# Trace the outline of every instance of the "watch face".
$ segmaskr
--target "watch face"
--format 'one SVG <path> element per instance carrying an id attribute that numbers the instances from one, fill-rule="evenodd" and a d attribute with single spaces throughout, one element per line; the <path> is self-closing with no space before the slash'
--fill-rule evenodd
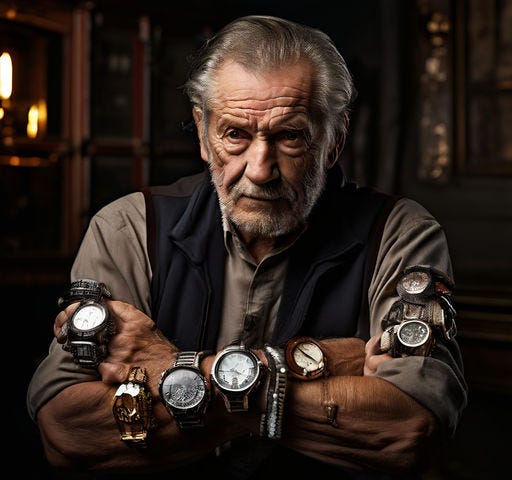
<path id="1" fill-rule="evenodd" d="M 257 379 L 259 374 L 259 366 L 255 357 L 251 353 L 243 351 L 229 351 L 220 356 L 214 368 L 214 375 L 220 388 L 235 392 L 239 391 L 243 391 L 250 387 Z"/>
<path id="2" fill-rule="evenodd" d="M 321 347 L 313 338 L 305 336 L 291 338 L 287 343 L 285 349 L 285 356 L 288 367 L 288 371 L 290 375 L 301 380 L 313 380 L 321 376 L 326 374 L 326 359 Z"/>
<path id="3" fill-rule="evenodd" d="M 160 388 L 160 393 L 164 401 L 173 408 L 184 409 L 192 408 L 200 404 L 206 395 L 206 384 L 203 376 L 198 373 L 197 370 L 184 367 L 180 367 L 170 371 L 163 379 Z"/>
<path id="4" fill-rule="evenodd" d="M 324 366 L 324 360 L 323 353 L 316 343 L 306 341 L 297 344 L 292 353 L 293 359 L 299 368 L 303 370 L 304 375 L 322 369 Z"/>
<path id="5" fill-rule="evenodd" d="M 430 330 L 428 325 L 422 321 L 416 320 L 408 321 L 401 324 L 400 325 L 397 332 L 397 336 L 400 342 L 406 346 L 413 347 L 417 347 L 423 345 L 428 339 L 430 334 Z"/>
<path id="6" fill-rule="evenodd" d="M 431 279 L 429 274 L 425 272 L 419 271 L 414 271 L 405 275 L 401 280 L 401 284 L 406 293 L 413 294 L 419 294 L 423 292 L 429 285 Z"/>
<path id="7" fill-rule="evenodd" d="M 72 320 L 74 328 L 84 331 L 93 329 L 100 325 L 106 318 L 106 310 L 99 304 L 94 303 L 90 303 L 83 306 L 79 306 L 73 315 Z"/>

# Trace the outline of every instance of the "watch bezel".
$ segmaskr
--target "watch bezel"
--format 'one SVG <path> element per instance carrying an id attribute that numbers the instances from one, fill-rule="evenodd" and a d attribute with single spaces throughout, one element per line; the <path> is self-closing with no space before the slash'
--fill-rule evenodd
<path id="1" fill-rule="evenodd" d="M 74 311 L 68 321 L 68 328 L 67 332 L 69 340 L 81 340 L 93 338 L 99 333 L 106 329 L 109 326 L 110 314 L 108 309 L 104 303 L 89 299 L 81 302 Z M 98 324 L 96 326 L 89 329 L 81 329 L 75 326 L 74 320 L 80 311 L 90 307 L 99 308 L 103 313 L 103 320 Z"/>
<path id="2" fill-rule="evenodd" d="M 404 346 L 406 347 L 415 349 L 424 345 L 428 342 L 432 334 L 431 327 L 425 322 L 421 320 L 415 319 L 411 319 L 401 323 L 397 326 L 396 335 L 397 340 Z M 401 336 L 402 330 L 407 327 L 411 327 L 411 324 L 419 324 L 426 329 L 426 334 L 424 334 L 420 342 L 415 343 L 411 343 L 405 340 Z"/>
<path id="3" fill-rule="evenodd" d="M 211 376 L 218 389 L 226 393 L 241 394 L 251 391 L 257 384 L 261 374 L 261 362 L 256 354 L 250 350 L 244 347 L 234 346 L 236 347 L 226 347 L 217 357 L 212 364 Z M 241 355 L 250 359 L 253 365 L 254 370 L 252 374 L 252 378 L 241 387 L 235 388 L 228 385 L 221 379 L 218 373 L 220 367 L 227 358 L 234 355 Z"/>
<path id="4" fill-rule="evenodd" d="M 404 300 L 408 302 L 422 305 L 435 293 L 435 280 L 431 271 L 428 267 L 414 266 L 405 269 L 398 280 L 396 287 L 396 290 L 399 296 Z M 406 282 L 407 284 L 408 279 L 416 275 L 421 276 L 422 280 L 421 282 L 422 288 L 420 289 L 407 287 Z"/>

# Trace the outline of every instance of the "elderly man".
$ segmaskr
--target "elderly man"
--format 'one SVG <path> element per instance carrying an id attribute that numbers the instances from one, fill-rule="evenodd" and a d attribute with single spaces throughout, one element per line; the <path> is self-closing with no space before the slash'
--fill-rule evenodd
<path id="1" fill-rule="evenodd" d="M 190 99 L 206 171 L 164 187 L 153 187 L 116 200 L 93 216 L 72 268 L 70 293 L 60 301 L 63 309 L 55 319 L 55 339 L 30 383 L 27 408 L 38 425 L 48 461 L 57 467 L 84 470 L 98 476 L 158 478 L 172 474 L 220 474 L 228 478 L 273 478 L 282 470 L 298 478 L 329 473 L 344 478 L 389 478 L 417 473 L 428 464 L 433 446 L 454 433 L 466 403 L 466 387 L 455 332 L 450 259 L 442 226 L 421 206 L 410 199 L 393 197 L 346 181 L 337 161 L 345 139 L 354 85 L 344 60 L 325 33 L 283 19 L 251 15 L 234 21 L 205 43 L 195 59 L 185 89 Z"/>

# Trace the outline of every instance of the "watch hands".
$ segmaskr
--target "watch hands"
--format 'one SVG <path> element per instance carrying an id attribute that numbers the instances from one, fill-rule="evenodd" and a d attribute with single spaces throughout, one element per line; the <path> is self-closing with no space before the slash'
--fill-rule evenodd
<path id="1" fill-rule="evenodd" d="M 316 358 L 315 358 L 309 354 L 299 346 L 296 348 L 301 352 L 307 357 L 312 360 L 316 362 L 317 361 Z"/>

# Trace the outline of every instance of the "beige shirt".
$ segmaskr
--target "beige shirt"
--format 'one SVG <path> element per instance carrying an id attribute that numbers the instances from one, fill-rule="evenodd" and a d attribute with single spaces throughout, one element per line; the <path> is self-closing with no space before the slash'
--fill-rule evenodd
<path id="1" fill-rule="evenodd" d="M 116 200 L 99 211 L 92 219 L 82 242 L 71 271 L 71 281 L 81 278 L 95 278 L 107 284 L 115 299 L 131 303 L 151 317 L 150 288 L 152 273 L 147 250 L 145 201 L 142 193 L 133 193 Z M 370 311 L 370 331 L 373 335 L 381 332 L 380 323 L 398 297 L 395 290 L 397 276 L 406 267 L 419 264 L 431 266 L 452 276 L 452 270 L 446 238 L 443 229 L 427 210 L 411 199 L 401 199 L 395 205 L 386 223 L 379 250 L 374 274 L 368 292 Z M 249 345 L 258 345 L 269 339 L 276 320 L 287 264 L 286 248 L 273 253 L 257 265 L 234 236 L 226 233 L 225 242 L 228 253 L 226 270 L 224 306 L 218 348 L 242 337 Z M 390 381 L 434 412 L 450 428 L 456 425 L 466 400 L 466 388 L 459 360 L 443 350 L 442 360 L 434 357 L 409 357 L 384 363 L 377 371 L 378 375 Z M 27 396 L 28 411 L 34 420 L 40 407 L 64 388 L 77 382 L 97 380 L 97 373 L 78 367 L 55 340 L 50 345 L 49 353 L 36 370 L 30 383 Z"/>

